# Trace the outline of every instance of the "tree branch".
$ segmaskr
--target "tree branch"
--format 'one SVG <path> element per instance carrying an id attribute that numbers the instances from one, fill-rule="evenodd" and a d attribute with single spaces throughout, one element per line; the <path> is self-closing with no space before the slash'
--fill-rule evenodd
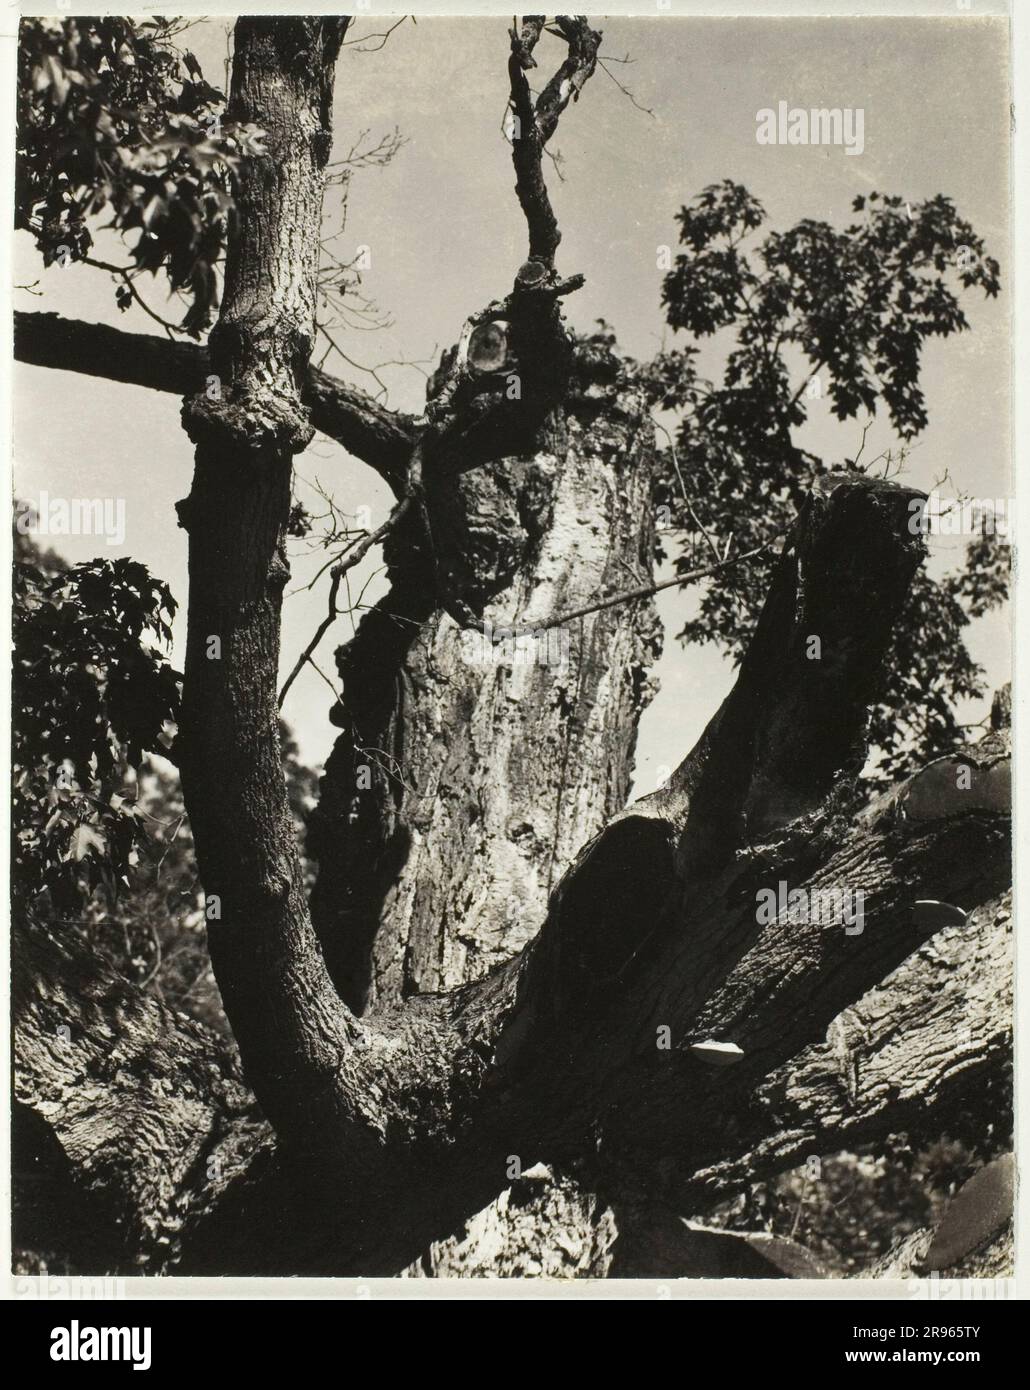
<path id="1" fill-rule="evenodd" d="M 422 482 L 422 443 L 420 438 L 412 452 L 404 497 L 398 502 L 382 525 L 356 542 L 342 559 L 332 566 L 327 615 L 321 622 L 284 683 L 278 698 L 280 710 L 290 688 L 306 663 L 310 661 L 321 640 L 338 615 L 337 600 L 341 580 L 346 573 L 360 562 L 372 547 L 385 539 L 395 528 L 421 496 Z"/>
<path id="2" fill-rule="evenodd" d="M 945 794 L 936 764 L 856 816 L 849 790 L 861 757 L 866 700 L 875 697 L 875 672 L 921 546 L 908 530 L 908 490 L 838 474 L 813 495 L 789 541 L 736 687 L 667 788 L 623 811 L 585 848 L 553 894 L 544 927 L 521 955 L 487 977 L 450 994 L 420 996 L 348 1022 L 341 1010 L 333 1061 L 306 1078 L 291 1060 L 296 1105 L 278 1113 L 280 1145 L 305 1154 L 303 1179 L 288 1179 L 288 1165 L 226 1203 L 187 1263 L 196 1271 L 255 1268 L 252 1229 L 261 1225 L 261 1270 L 395 1272 L 507 1185 L 509 1159 L 579 1158 L 599 1188 L 638 1189 L 680 1211 L 700 1210 L 756 1172 L 767 1174 L 816 1151 L 952 1110 L 1004 1066 L 1008 1013 L 1002 918 L 989 906 L 1006 887 L 1010 868 L 1007 817 L 997 778 L 1005 753 L 997 733 L 966 755 L 976 772 L 966 792 Z M 815 914 L 759 920 L 758 895 L 782 882 L 807 894 L 846 889 L 866 894 L 861 932 Z M 913 914 L 915 901 L 931 898 L 982 911 L 942 934 Z M 709 1039 L 738 1048 L 735 1066 L 712 1066 Z M 807 637 L 823 638 L 821 661 L 808 661 Z"/>
<path id="3" fill-rule="evenodd" d="M 153 335 L 130 333 L 105 325 L 66 319 L 54 313 L 29 313 L 15 312 L 14 337 L 15 359 L 33 365 L 71 371 L 183 396 L 204 390 L 213 370 L 206 347 L 163 339 Z M 413 417 L 389 411 L 363 391 L 314 368 L 309 368 L 303 398 L 316 428 L 375 469 L 400 496 L 414 439 Z"/>
<path id="4" fill-rule="evenodd" d="M 749 551 L 728 557 L 715 563 L 660 582 L 644 585 L 595 600 L 588 604 L 565 611 L 553 617 L 537 621 L 526 621 L 490 628 L 470 614 L 465 624 L 487 634 L 496 642 L 525 635 L 531 635 L 556 628 L 611 607 L 652 597 L 659 592 L 675 587 L 681 587 L 722 572 L 768 551 L 772 543 L 767 543 Z"/>
<path id="5" fill-rule="evenodd" d="M 534 102 L 525 73 L 537 65 L 533 54 L 545 22 L 544 16 L 524 16 L 520 30 L 512 29 L 509 64 L 510 102 L 513 114 L 512 155 L 516 176 L 516 191 L 529 228 L 529 257 L 552 269 L 561 236 L 544 180 L 542 166 L 544 150 L 570 100 L 576 100 L 595 67 L 602 33 L 591 29 L 584 17 L 557 16 L 554 31 L 568 43 L 568 56 Z"/>
<path id="6" fill-rule="evenodd" d="M 1012 1062 L 1012 930 L 1009 892 L 976 907 L 964 925 L 946 929 L 921 946 L 900 967 L 834 1020 L 825 1041 L 812 1045 L 761 1083 L 744 1113 L 734 1112 L 733 1123 L 711 1131 L 712 1148 L 721 1150 L 719 1161 L 692 1174 L 676 1195 L 684 1211 L 700 1210 L 816 1155 L 824 1156 L 906 1131 L 913 1139 L 930 1141 L 962 1121 L 963 1111 L 973 1103 L 981 1113 L 986 1105 L 1004 1126 Z"/>
<path id="7" fill-rule="evenodd" d="M 506 1156 L 578 1155 L 594 1164 L 601 1182 L 649 1184 L 700 1205 L 708 1188 L 693 1176 L 718 1166 L 758 1089 L 807 1048 L 820 1046 L 832 1021 L 877 986 L 938 929 L 912 916 L 916 900 L 934 897 L 972 909 L 1003 890 L 1009 870 L 1007 819 L 985 792 L 956 815 L 908 817 L 887 806 L 856 820 L 850 790 L 862 762 L 866 704 L 876 693 L 876 672 L 922 547 L 908 529 L 910 491 L 838 474 L 814 493 L 789 541 L 736 687 L 667 788 L 625 810 L 586 847 L 555 890 L 542 931 L 520 956 L 479 983 L 364 1017 L 365 1044 L 340 1075 L 336 1113 L 374 1115 L 382 1140 L 365 1154 L 398 1219 L 394 1230 L 363 1231 L 359 1212 L 338 1211 L 340 1226 L 311 1232 L 310 1268 L 344 1247 L 363 1269 L 400 1267 L 442 1229 L 478 1208 L 506 1183 Z M 865 898 L 860 932 L 844 931 L 844 919 L 759 919 L 759 894 L 782 882 L 809 895 L 860 891 Z M 711 1065 L 709 1039 L 734 1046 L 738 1060 L 731 1069 Z M 822 637 L 821 660 L 808 659 L 808 637 Z M 656 1033 L 666 1030 L 671 1046 L 657 1047 Z M 678 1155 L 663 1177 L 662 1155 Z M 405 1195 L 417 1178 L 418 1203 Z"/>

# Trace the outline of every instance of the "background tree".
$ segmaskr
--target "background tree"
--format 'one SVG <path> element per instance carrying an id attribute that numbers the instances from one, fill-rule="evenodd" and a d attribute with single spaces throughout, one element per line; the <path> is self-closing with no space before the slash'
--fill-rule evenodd
<path id="1" fill-rule="evenodd" d="M 717 642 L 739 658 L 751 637 L 782 537 L 812 481 L 832 470 L 899 475 L 905 455 L 863 459 L 865 432 L 854 458 L 819 459 L 793 442 L 814 400 L 829 399 L 832 415 L 843 421 L 884 408 L 900 441 L 915 439 L 928 422 L 919 378 L 921 350 L 927 339 L 968 329 L 959 294 L 974 288 L 996 297 L 999 268 L 979 237 L 944 194 L 914 205 L 877 192 L 853 201 L 860 219 L 842 230 L 806 219 L 785 233 L 772 232 L 753 244 L 766 218 L 761 205 L 741 186 L 728 182 L 708 188 L 678 214 L 683 247 L 662 285 L 668 326 L 701 339 L 719 335 L 726 345 L 723 381 L 714 384 L 697 376 L 697 346 L 667 351 L 642 370 L 657 405 L 677 413 L 677 441 L 661 454 L 661 482 L 683 543 L 676 568 L 687 573 L 708 549 L 721 555 L 731 541 L 739 550 L 762 550 L 737 568 L 732 583 L 708 581 L 697 614 L 679 635 L 684 642 Z M 873 713 L 871 733 L 880 783 L 960 745 L 964 738 L 954 713 L 960 701 L 984 695 L 982 673 L 964 645 L 964 626 L 1007 596 L 1007 543 L 990 526 L 970 542 L 964 569 L 936 581 L 920 570 L 892 640 L 884 692 Z"/>
<path id="2" fill-rule="evenodd" d="M 680 266 L 667 287 L 695 332 L 728 325 L 734 276 L 756 305 L 742 320 L 721 406 L 693 382 L 688 352 L 646 371 L 620 361 L 607 332 L 573 340 L 558 307 L 582 280 L 556 271 L 559 232 L 542 174 L 547 142 L 597 66 L 600 37 L 582 18 L 525 16 L 511 35 L 508 69 L 515 172 L 530 250 L 507 295 L 470 314 L 413 420 L 310 368 L 334 64 L 347 19 L 239 20 L 226 125 L 262 134 L 243 159 L 218 163 L 232 198 L 220 316 L 205 349 L 37 315 L 18 317 L 21 358 L 180 392 L 197 462 L 192 492 L 178 510 L 190 541 L 190 618 L 177 758 L 205 894 L 212 966 L 258 1113 L 225 1046 L 37 922 L 18 951 L 19 1096 L 33 1154 L 56 1139 L 67 1166 L 53 1180 L 87 1189 L 99 1214 L 86 1264 L 275 1272 L 487 1272 L 519 1272 L 698 1273 L 735 1256 L 683 1221 L 807 1159 L 911 1131 L 915 1142 L 937 1137 L 987 1095 L 1000 1122 L 981 1145 L 1003 1144 L 1007 1090 L 1005 720 L 981 745 L 934 764 L 855 816 L 869 705 L 922 550 L 908 526 L 912 490 L 798 458 L 787 437 L 799 420 L 778 351 L 824 352 L 834 321 L 814 308 L 836 248 L 871 303 L 849 347 L 832 340 L 829 370 L 840 412 L 872 401 L 861 354 L 872 354 L 883 397 L 907 430 L 920 424 L 914 334 L 959 328 L 951 300 L 919 277 L 961 226 L 943 206 L 877 279 L 876 239 L 900 234 L 877 212 L 870 232 L 809 228 L 766 243 L 757 280 L 732 246 L 708 253 L 720 219 L 758 216 L 743 192 L 701 197 L 697 286 Z M 738 634 L 750 636 L 735 689 L 664 790 L 624 810 L 634 741 L 659 636 L 652 606 L 656 495 L 668 498 L 669 472 L 649 425 L 656 385 L 721 442 L 719 506 L 758 480 L 782 525 L 710 516 L 736 543 L 689 574 L 758 587 Z M 379 469 L 398 497 L 387 525 L 347 546 L 332 568 L 329 620 L 347 567 L 382 540 L 392 587 L 337 656 L 339 734 L 308 835 L 319 870 L 309 913 L 282 765 L 277 677 L 281 597 L 288 573 L 292 462 L 315 426 Z M 759 931 L 754 893 L 768 883 L 840 883 L 858 875 L 872 902 L 864 934 L 781 919 Z M 530 643 L 556 632 L 560 659 L 522 661 L 491 638 L 514 627 Z M 526 78 L 552 39 L 564 45 L 555 74 L 534 93 Z M 769 560 L 766 575 L 743 569 L 748 526 Z M 798 635 L 819 632 L 832 660 L 807 662 Z M 690 486 L 705 453 L 684 420 Z M 929 1258 L 925 1231 L 887 1264 Z M 711 599 L 714 635 L 735 638 L 718 599 Z M 724 1237 L 782 1274 L 750 1238 Z M 930 898 L 970 910 L 934 913 L 913 905 Z M 70 1095 L 69 1077 L 86 1070 L 94 1084 Z M 996 1240 L 989 1222 L 966 1249 Z M 957 795 L 956 758 L 970 773 Z"/>

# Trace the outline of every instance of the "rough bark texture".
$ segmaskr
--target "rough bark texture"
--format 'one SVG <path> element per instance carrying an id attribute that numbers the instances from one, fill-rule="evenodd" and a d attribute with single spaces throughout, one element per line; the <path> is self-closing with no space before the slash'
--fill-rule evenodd
<path id="1" fill-rule="evenodd" d="M 346 728 L 329 761 L 308 843 L 321 865 L 312 910 L 334 979 L 352 1008 L 467 983 L 522 949 L 545 915 L 548 893 L 577 852 L 626 801 L 638 719 L 654 688 L 647 674 L 661 644 L 651 600 L 602 611 L 566 627 L 497 645 L 456 622 L 431 596 L 442 584 L 496 633 L 518 622 L 535 622 L 651 576 L 653 564 L 653 427 L 637 392 L 617 380 L 617 362 L 594 344 L 578 349 L 567 408 L 552 421 L 548 449 L 452 478 L 432 500 L 437 573 L 429 583 L 406 549 L 394 545 L 391 590 L 336 658 L 345 696 L 333 717 Z M 418 1275 L 596 1274 L 616 1229 L 606 1206 L 567 1175 L 556 1178 L 542 1165 L 475 1218 L 465 1238 L 435 1243 L 411 1269 Z"/>
<path id="2" fill-rule="evenodd" d="M 941 932 L 830 1024 L 825 1040 L 806 1049 L 759 1085 L 744 1107 L 709 1119 L 724 1156 L 661 1201 L 654 1195 L 680 1165 L 676 1153 L 641 1157 L 638 1172 L 608 1185 L 602 1199 L 573 1175 L 538 1166 L 447 1239 L 435 1242 L 407 1272 L 416 1277 L 686 1277 L 828 1277 L 806 1252 L 746 1246 L 738 1236 L 722 1242 L 713 1234 L 692 1234 L 680 1218 L 684 1212 L 702 1213 L 757 1182 L 805 1162 L 905 1132 L 913 1144 L 929 1143 L 944 1133 L 984 1136 L 982 1116 L 991 1115 L 1001 1141 L 1012 1122 L 1012 929 L 1010 892 L 972 912 L 967 924 Z M 909 1277 L 934 1233 L 924 1230 L 863 1277 Z M 951 1272 L 1005 1275 L 1011 1271 L 1011 1238 L 1006 1263 L 1004 1239 L 994 1242 L 995 1263 Z"/>
<path id="3" fill-rule="evenodd" d="M 194 486 L 179 514 L 189 533 L 190 602 L 179 761 L 201 877 L 209 900 L 209 941 L 213 966 L 249 1080 L 277 1129 L 297 1128 L 299 1096 L 315 1074 L 333 1072 L 346 1025 L 311 929 L 282 770 L 276 694 L 283 589 L 289 574 L 285 548 L 293 458 L 312 436 L 300 399 L 314 332 L 315 289 L 325 166 L 329 156 L 334 61 L 347 20 L 257 19 L 238 22 L 230 101 L 235 117 L 263 128 L 267 153 L 247 160 L 236 187 L 239 234 L 230 240 L 221 313 L 210 342 L 211 364 L 222 385 L 220 396 L 188 398 L 183 411 L 184 424 L 197 446 Z"/>
<path id="4" fill-rule="evenodd" d="M 185 1227 L 204 1218 L 273 1138 L 240 1074 L 237 1058 L 221 1039 L 133 987 L 96 953 L 43 927 L 20 927 L 15 938 L 12 1014 L 15 1028 L 15 1254 L 31 1270 L 42 1257 L 53 1272 L 66 1263 L 71 1271 L 152 1273 L 176 1264 Z"/>
<path id="5" fill-rule="evenodd" d="M 783 561 L 755 641 L 764 663 L 745 662 L 737 687 L 667 790 L 618 815 L 582 852 L 555 890 L 542 931 L 512 964 L 458 991 L 375 1008 L 362 1025 L 368 1036 L 321 1089 L 302 1073 L 304 1101 L 332 1139 L 337 1160 L 320 1173 L 316 1152 L 281 1144 L 278 1166 L 260 1162 L 217 1209 L 183 1259 L 190 1269 L 398 1272 L 448 1232 L 456 1233 L 506 1187 L 510 1157 L 518 1154 L 524 1172 L 540 1159 L 581 1174 L 580 1191 L 562 1195 L 566 1213 L 580 1208 L 589 1228 L 602 1208 L 589 1193 L 612 1191 L 637 1231 L 657 1220 L 655 1202 L 672 1213 L 699 1210 L 740 1181 L 797 1160 L 793 1150 L 766 1153 L 747 1136 L 756 1109 L 766 1136 L 780 1124 L 777 1113 L 751 1101 L 807 1047 L 818 1047 L 835 1018 L 876 987 L 934 932 L 913 922 L 914 900 L 932 896 L 972 908 L 1002 891 L 1009 868 L 1005 817 L 994 801 L 992 770 L 1004 760 L 1000 735 L 969 756 L 984 777 L 970 803 L 922 795 L 919 777 L 857 818 L 837 797 L 855 760 L 865 692 L 854 683 L 888 633 L 915 556 L 905 530 L 906 493 L 844 478 L 812 502 Z M 812 629 L 831 635 L 841 623 L 839 663 L 821 677 L 841 721 L 834 731 L 791 732 L 802 768 L 770 813 L 766 772 L 777 750 L 762 741 L 783 700 L 796 709 L 807 671 L 799 642 Z M 755 889 L 783 877 L 793 884 L 851 883 L 869 892 L 864 930 L 858 937 L 821 922 L 757 924 Z M 693 1056 L 692 1043 L 708 1036 L 736 1042 L 744 1056 L 732 1069 L 715 1069 Z M 737 852 L 710 840 L 693 821 L 697 806 L 738 830 Z M 945 1092 L 950 1060 L 926 1065 L 909 1103 Z M 600 1258 L 593 1235 L 569 1221 L 581 1253 L 569 1257 L 575 1266 Z M 763 842 L 755 845 L 733 808 L 757 807 Z M 879 1087 L 867 1103 L 855 1089 L 853 1105 L 882 1109 Z M 278 1119 L 281 1141 L 296 1133 L 286 1111 Z M 670 1029 L 671 1050 L 656 1047 L 657 1027 Z M 745 739 L 752 779 L 741 772 L 740 740 Z M 984 997 L 981 1008 L 995 1019 L 1001 1000 Z M 821 1106 L 827 1082 L 811 1087 Z M 350 1180 L 340 1192 L 340 1161 Z"/>
<path id="6" fill-rule="evenodd" d="M 649 581 L 653 552 L 653 430 L 645 406 L 632 387 L 615 384 L 616 362 L 584 348 L 567 412 L 555 417 L 544 450 L 446 479 L 428 496 L 434 557 L 417 552 L 407 531 L 390 546 L 393 586 L 337 656 L 344 698 L 331 717 L 346 729 L 329 760 L 308 844 L 321 866 L 312 910 L 335 981 L 352 1008 L 462 985 L 517 953 L 539 927 L 550 890 L 583 844 L 626 802 L 637 722 L 653 688 L 647 673 L 660 645 L 652 601 L 622 605 L 535 635 L 497 642 L 457 623 L 448 610 L 460 603 L 497 634 L 514 625 L 538 623 L 603 594 Z"/>
<path id="7" fill-rule="evenodd" d="M 836 478 L 814 497 L 783 560 L 738 685 L 668 789 L 616 817 L 582 853 L 554 892 L 544 929 L 512 966 L 450 996 L 423 996 L 402 1013 L 379 1006 L 368 1015 L 368 1063 L 379 1060 L 375 1093 L 384 1116 L 393 1115 L 376 1172 L 400 1164 L 390 1189 L 397 1228 L 358 1235 L 340 1209 L 336 1242 L 359 1239 L 361 1268 L 396 1268 L 406 1242 L 416 1256 L 428 1205 L 445 1230 L 474 1214 L 476 1197 L 501 1188 L 509 1155 L 590 1163 L 597 1182 L 625 1191 L 634 1181 L 686 1211 L 700 1204 L 693 1174 L 711 1165 L 758 1083 L 808 1044 L 821 1042 L 831 1021 L 900 964 L 928 933 L 913 925 L 913 902 L 932 893 L 972 907 L 1003 888 L 1009 859 L 1004 816 L 977 806 L 935 821 L 901 817 L 891 802 L 857 823 L 842 795 L 858 766 L 870 681 L 919 552 L 906 527 L 908 493 L 864 480 Z M 780 878 L 805 886 L 859 885 L 869 896 L 864 933 L 849 937 L 837 923 L 756 922 L 755 890 Z M 394 1090 L 407 1073 L 382 1074 L 399 1028 L 420 1079 L 418 1114 Z M 780 752 L 782 709 L 804 709 L 814 680 L 835 721 L 801 720 L 788 731 L 794 761 L 784 768 Z M 731 1071 L 713 1069 L 691 1053 L 694 1042 L 710 1036 L 736 1042 L 745 1056 Z M 817 673 L 807 666 L 806 638 L 822 632 L 827 661 Z M 655 1047 L 655 1027 L 670 1028 L 672 1050 Z M 419 1172 L 418 1200 L 406 1197 L 404 1178 Z M 770 797 L 770 770 L 779 767 L 780 787 Z M 323 1223 L 318 1237 L 330 1247 L 335 1238 Z M 317 1269 L 323 1257 L 312 1247 L 305 1258 Z"/>
<path id="8" fill-rule="evenodd" d="M 190 613 L 180 765 L 211 917 L 211 956 L 248 1079 L 277 1137 L 272 1151 L 231 1066 L 206 1037 L 42 936 L 24 948 L 19 1070 L 27 1149 L 103 1203 L 112 1265 L 177 1259 L 182 1270 L 227 1273 L 511 1273 L 696 1272 L 731 1248 L 679 1219 L 800 1158 L 897 1127 L 939 1124 L 987 1085 L 1004 1095 L 1008 1009 L 1003 894 L 1010 871 L 1004 741 L 999 733 L 967 754 L 976 776 L 957 794 L 954 760 L 942 760 L 858 816 L 853 795 L 882 657 L 921 550 L 908 528 L 910 491 L 850 474 L 831 474 L 812 494 L 789 540 L 734 689 L 665 789 L 623 810 L 633 739 L 657 639 L 649 604 L 611 608 L 553 633 L 569 664 L 463 658 L 484 644 L 482 628 L 539 623 L 602 592 L 646 584 L 652 547 L 651 428 L 603 350 L 569 351 L 556 302 L 576 284 L 521 271 L 510 297 L 470 318 L 421 421 L 390 424 L 324 388 L 409 503 L 388 544 L 394 588 L 340 655 L 343 734 L 328 771 L 313 841 L 322 865 L 314 906 L 328 968 L 308 914 L 280 762 L 276 679 L 292 457 L 310 438 L 310 352 L 323 174 L 328 154 L 333 61 L 346 20 L 239 20 L 231 97 L 234 115 L 267 131 L 267 152 L 242 169 L 222 310 L 207 359 L 222 395 L 188 400 L 183 419 L 198 448 L 193 489 L 180 511 L 190 539 Z M 778 885 L 866 893 L 863 931 L 823 920 L 758 920 L 757 893 Z M 510 406 L 472 348 L 474 328 L 506 322 L 526 401 Z M 534 120 L 566 104 L 593 67 L 592 30 L 564 21 L 569 60 L 540 96 Z M 548 264 L 558 241 L 535 188 L 522 181 L 523 206 Z M 912 910 L 930 898 L 974 912 L 965 928 L 943 933 Z M 515 105 L 540 27 L 532 16 L 512 42 Z M 545 446 L 473 474 L 502 438 L 529 447 L 543 425 Z M 206 1187 L 207 1158 L 224 1150 L 245 1171 Z M 153 351 L 122 379 L 158 383 Z M 737 1048 L 734 1066 L 712 1066 L 712 1042 Z"/>
<path id="9" fill-rule="evenodd" d="M 488 1206 L 465 1223 L 460 1236 L 433 1242 L 418 1260 L 402 1272 L 402 1277 L 423 1278 L 605 1278 L 611 1266 L 611 1250 L 619 1233 L 614 1211 L 602 1199 L 580 1186 L 575 1180 L 540 1164 L 527 1171 Z"/>
<path id="10" fill-rule="evenodd" d="M 744 1114 L 734 1116 L 734 1134 L 717 1164 L 694 1175 L 695 1201 L 712 1202 L 740 1191 L 757 1171 L 780 1171 L 800 1163 L 810 1154 L 824 1155 L 906 1131 L 916 1141 L 930 1141 L 941 1133 L 969 1129 L 969 1108 L 993 1118 L 1002 1137 L 1012 1115 L 1012 930 L 1010 893 L 977 907 L 964 926 L 949 928 L 926 942 L 893 973 L 832 1022 L 825 1041 L 804 1050 L 790 1065 L 771 1075 L 754 1093 Z"/>

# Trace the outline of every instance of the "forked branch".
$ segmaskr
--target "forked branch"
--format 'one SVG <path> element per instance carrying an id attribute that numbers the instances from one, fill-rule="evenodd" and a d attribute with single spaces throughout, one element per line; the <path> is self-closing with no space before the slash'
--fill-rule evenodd
<path id="1" fill-rule="evenodd" d="M 546 24 L 545 16 L 524 16 L 520 28 L 510 30 L 511 48 L 509 63 L 512 156 L 516 174 L 516 191 L 529 228 L 529 256 L 551 270 L 561 235 L 544 180 L 542 162 L 546 146 L 570 100 L 575 101 L 595 68 L 602 34 L 590 28 L 584 16 L 558 16 L 547 31 L 563 39 L 568 46 L 568 56 L 535 99 L 526 74 L 537 65 L 534 51 Z"/>

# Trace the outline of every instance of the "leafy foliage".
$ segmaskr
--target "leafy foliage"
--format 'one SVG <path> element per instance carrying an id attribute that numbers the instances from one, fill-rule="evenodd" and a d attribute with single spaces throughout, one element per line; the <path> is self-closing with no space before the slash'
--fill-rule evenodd
<path id="1" fill-rule="evenodd" d="M 182 329 L 197 337 L 209 324 L 218 299 L 216 265 L 222 253 L 232 212 L 231 174 L 245 153 L 260 148 L 258 128 L 224 120 L 224 95 L 206 82 L 193 54 L 177 50 L 174 39 L 182 29 L 171 21 L 76 17 L 63 20 L 24 19 L 20 33 L 15 225 L 33 234 L 47 264 L 85 260 L 92 246 L 91 219 L 109 211 L 109 225 L 125 236 L 136 234 L 129 266 L 117 291 L 118 306 L 125 310 L 133 298 L 132 280 L 142 272 L 166 273 L 172 290 L 182 292 L 189 302 Z"/>
<path id="2" fill-rule="evenodd" d="M 797 445 L 794 435 L 808 419 L 808 400 L 824 396 L 840 421 L 883 407 L 903 444 L 924 429 L 928 419 L 920 383 L 920 352 L 927 338 L 948 336 L 968 327 L 958 294 L 974 288 L 996 297 L 999 269 L 974 231 L 943 194 L 915 205 L 878 193 L 853 201 L 857 220 L 842 230 L 807 218 L 785 233 L 769 232 L 755 249 L 743 246 L 765 223 L 764 209 L 744 187 L 728 181 L 709 187 L 678 215 L 683 247 L 662 286 L 668 324 L 702 339 L 720 334 L 729 341 L 721 380 L 713 382 L 699 375 L 697 345 L 662 353 L 640 373 L 655 405 L 678 415 L 676 438 L 665 451 L 661 497 L 675 517 L 682 546 L 675 567 L 683 574 L 719 554 L 768 546 L 768 551 L 704 588 L 698 613 L 679 634 L 683 642 L 717 642 L 739 658 L 746 647 L 769 584 L 778 548 L 813 480 L 830 470 L 863 470 L 861 454 L 831 464 Z M 894 638 L 887 694 L 873 716 L 873 740 L 879 751 L 878 776 L 895 776 L 912 762 L 951 749 L 960 738 L 953 707 L 958 699 L 982 694 L 982 673 L 965 648 L 962 628 L 1007 594 L 1007 553 L 994 536 L 975 538 L 962 571 L 939 582 L 920 574 Z"/>
<path id="3" fill-rule="evenodd" d="M 205 901 L 195 868 L 192 836 L 178 779 L 166 761 L 178 712 L 179 677 L 152 642 L 169 643 L 176 604 L 166 586 L 133 560 L 95 561 L 69 568 L 54 550 L 43 551 L 21 528 L 15 530 L 14 611 L 14 763 L 12 889 L 16 909 L 32 914 L 102 950 L 131 981 L 229 1036 L 207 950 Z M 289 803 L 301 845 L 317 792 L 318 775 L 304 764 L 288 726 L 279 724 Z"/>
<path id="4" fill-rule="evenodd" d="M 25 900 L 47 888 L 61 911 L 73 911 L 101 884 L 113 895 L 136 860 L 144 837 L 143 814 L 128 786 L 146 751 L 166 751 L 169 725 L 177 718 L 180 676 L 148 638 L 167 644 L 176 604 L 167 587 L 132 559 L 95 560 L 67 569 L 53 566 L 55 557 L 41 555 L 28 536 L 16 534 L 14 596 L 12 881 L 16 900 Z"/>
<path id="5" fill-rule="evenodd" d="M 913 1145 L 908 1134 L 890 1134 L 874 1145 L 830 1155 L 751 1186 L 737 1198 L 715 1209 L 709 1218 L 714 1225 L 730 1230 L 759 1231 L 795 1239 L 818 1257 L 836 1277 L 868 1277 L 868 1269 L 888 1255 L 910 1234 L 937 1226 L 958 1190 L 988 1161 L 1010 1146 L 1011 1117 L 999 1114 L 999 1123 L 984 1126 L 982 1115 L 958 1117 L 956 1131 L 928 1143 Z"/>

